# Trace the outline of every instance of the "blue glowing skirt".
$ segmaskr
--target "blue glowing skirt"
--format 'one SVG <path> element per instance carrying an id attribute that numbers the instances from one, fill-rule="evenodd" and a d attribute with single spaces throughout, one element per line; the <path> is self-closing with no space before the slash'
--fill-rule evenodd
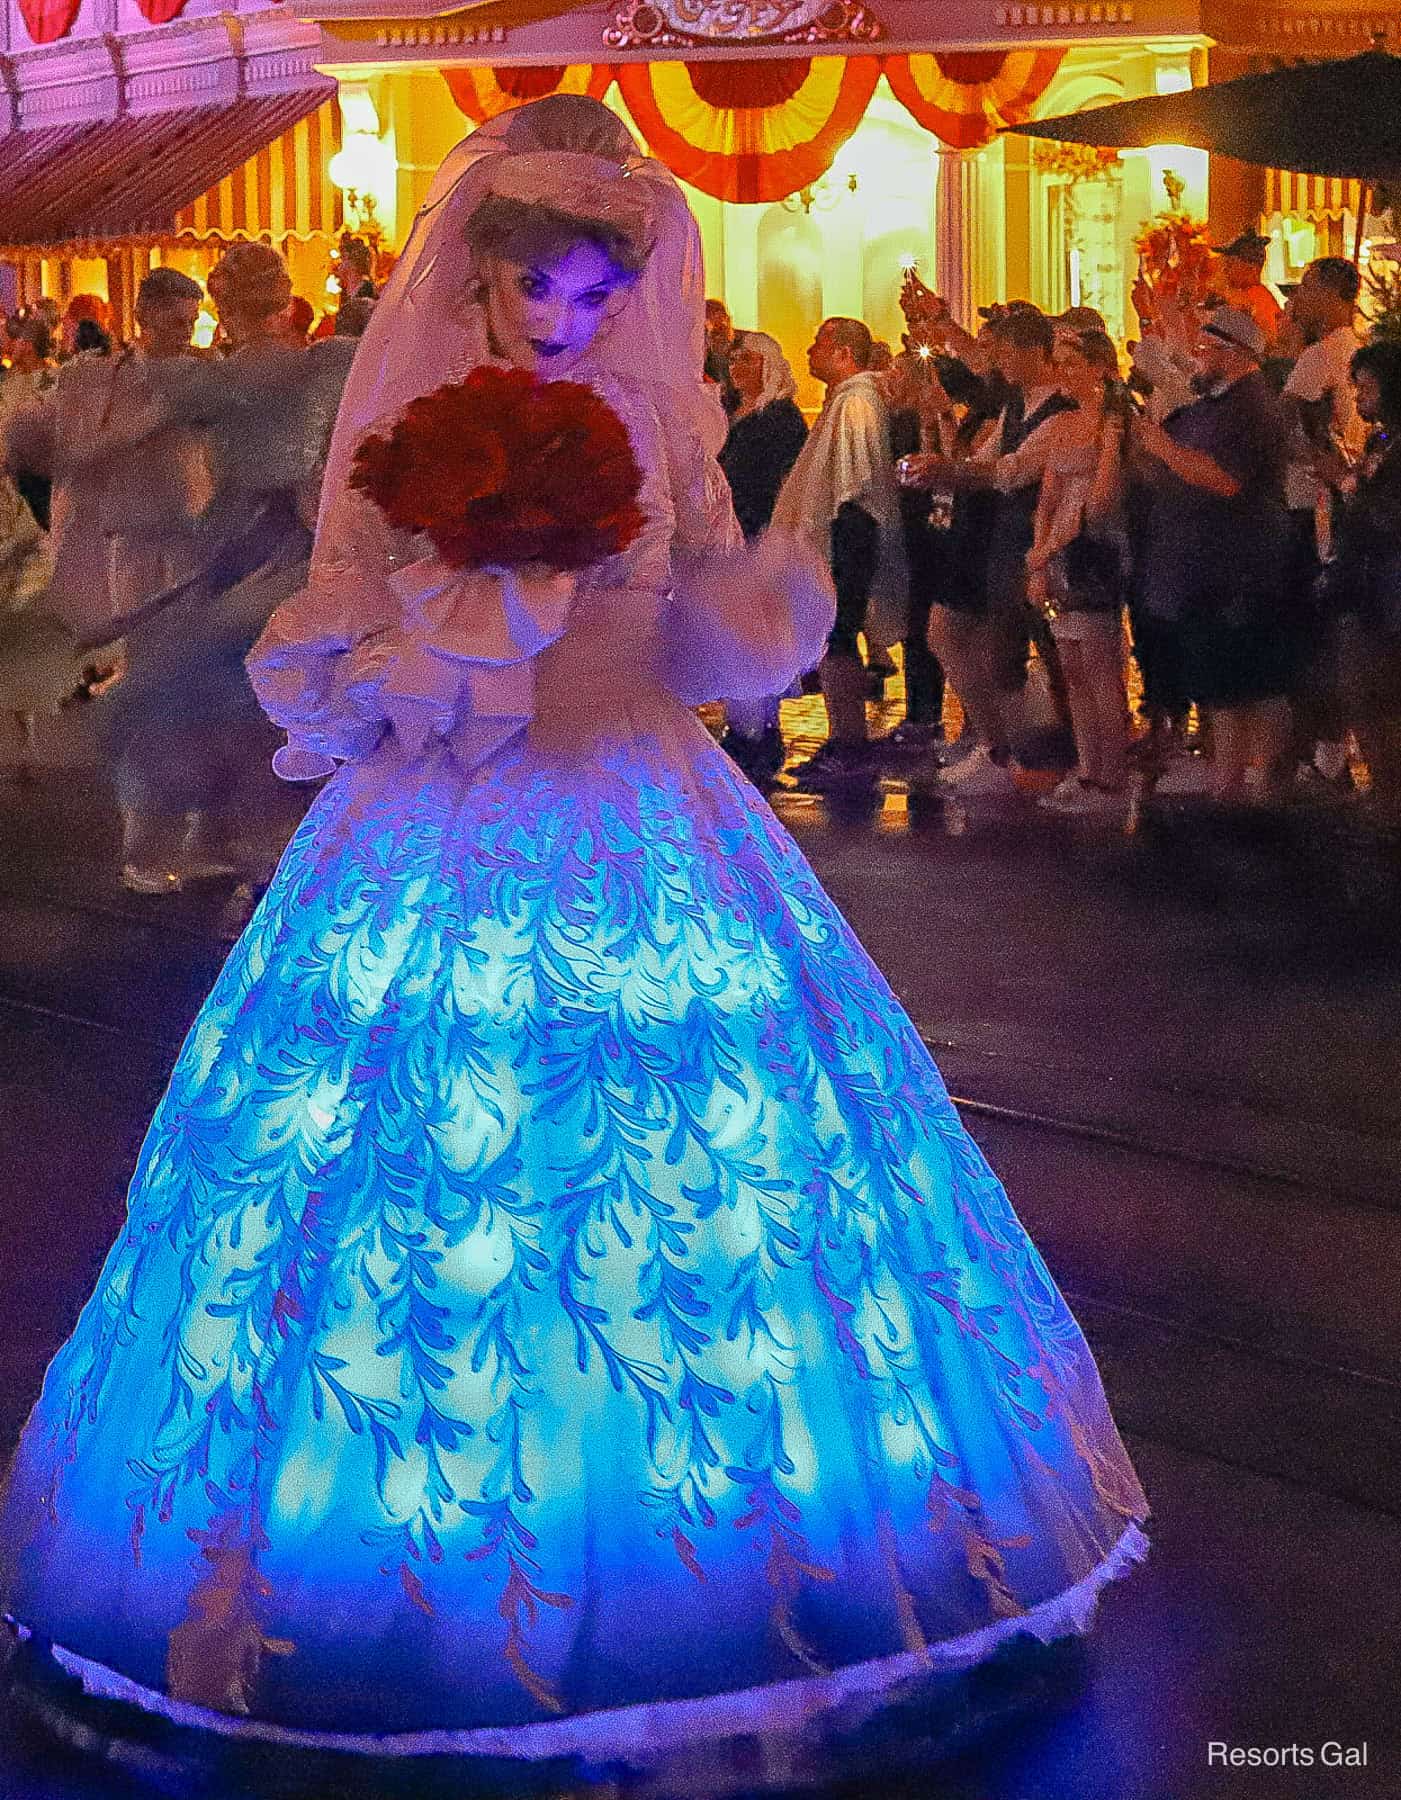
<path id="1" fill-rule="evenodd" d="M 785 832 L 692 719 L 679 716 L 664 733 L 604 742 L 573 766 L 515 745 L 469 779 L 440 751 L 412 766 L 346 769 L 319 798 L 190 1034 L 141 1154 L 125 1228 L 26 1428 L 3 1511 L 3 1606 L 93 1689 L 225 1731 L 409 1753 L 632 1756 L 729 1733 L 786 1729 L 879 1701 L 930 1670 L 965 1668 L 1020 1631 L 1046 1639 L 1087 1626 L 1098 1588 L 1141 1554 L 1145 1499 L 1114 1429 L 1089 1350 L 994 1176 L 964 1131 L 916 1031 Z"/>

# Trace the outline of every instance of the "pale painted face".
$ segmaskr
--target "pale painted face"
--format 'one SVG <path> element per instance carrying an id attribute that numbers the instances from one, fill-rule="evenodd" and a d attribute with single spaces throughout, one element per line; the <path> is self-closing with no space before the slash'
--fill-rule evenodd
<path id="1" fill-rule="evenodd" d="M 577 366 L 632 283 L 597 246 L 582 241 L 556 260 L 539 266 L 524 266 L 501 259 L 492 260 L 486 271 L 486 306 L 492 338 L 497 352 L 517 367 L 547 379 L 563 378 Z"/>

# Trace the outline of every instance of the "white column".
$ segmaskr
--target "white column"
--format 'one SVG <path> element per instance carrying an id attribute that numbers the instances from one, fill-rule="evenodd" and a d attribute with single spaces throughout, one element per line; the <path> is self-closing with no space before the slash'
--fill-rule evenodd
<path id="1" fill-rule="evenodd" d="M 937 175 L 935 217 L 936 288 L 949 306 L 955 320 L 969 330 L 976 324 L 977 293 L 974 248 L 979 227 L 978 172 L 973 153 L 940 146 L 937 151 Z"/>

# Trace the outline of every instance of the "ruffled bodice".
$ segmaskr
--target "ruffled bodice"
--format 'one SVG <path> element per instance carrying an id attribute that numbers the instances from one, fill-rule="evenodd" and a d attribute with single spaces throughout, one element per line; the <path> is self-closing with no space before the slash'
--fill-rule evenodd
<path id="1" fill-rule="evenodd" d="M 276 613 L 248 665 L 263 707 L 290 736 L 276 766 L 289 779 L 316 778 L 342 759 L 360 760 L 382 749 L 415 755 L 437 740 L 448 742 L 461 768 L 472 770 L 523 730 L 559 750 L 632 728 L 669 707 L 742 694 L 762 681 L 774 692 L 820 658 L 834 604 L 825 573 L 778 540 L 757 556 L 743 552 L 723 476 L 703 447 L 684 438 L 670 443 L 663 421 L 644 393 L 601 378 L 594 387 L 625 422 L 643 477 L 644 530 L 626 552 L 571 578 L 537 570 L 459 571 L 444 563 L 427 539 L 391 530 L 371 501 L 346 487 L 325 508 L 308 585 Z"/>

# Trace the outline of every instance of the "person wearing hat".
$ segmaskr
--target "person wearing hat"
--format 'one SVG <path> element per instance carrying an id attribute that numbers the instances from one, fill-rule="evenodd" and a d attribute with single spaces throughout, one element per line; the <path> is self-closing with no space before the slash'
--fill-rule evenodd
<path id="1" fill-rule="evenodd" d="M 1279 301 L 1262 280 L 1264 264 L 1271 240 L 1257 233 L 1245 232 L 1226 245 L 1216 247 L 1214 252 L 1220 260 L 1215 273 L 1218 291 L 1230 307 L 1248 313 L 1260 328 L 1267 352 L 1278 332 L 1283 312 Z"/>
<path id="2" fill-rule="evenodd" d="M 1195 347 L 1206 392 L 1160 424 L 1141 418 L 1133 428 L 1134 445 L 1147 464 L 1153 492 L 1143 560 L 1141 629 L 1150 636 L 1149 654 L 1159 668 L 1171 668 L 1181 704 L 1194 702 L 1210 715 L 1213 796 L 1226 803 L 1267 797 L 1280 777 L 1290 738 L 1289 694 L 1294 690 L 1297 637 L 1283 622 L 1290 548 L 1283 485 L 1289 440 L 1282 408 L 1261 368 L 1266 349 L 1264 333 L 1250 312 L 1222 306 L 1207 315 Z"/>

